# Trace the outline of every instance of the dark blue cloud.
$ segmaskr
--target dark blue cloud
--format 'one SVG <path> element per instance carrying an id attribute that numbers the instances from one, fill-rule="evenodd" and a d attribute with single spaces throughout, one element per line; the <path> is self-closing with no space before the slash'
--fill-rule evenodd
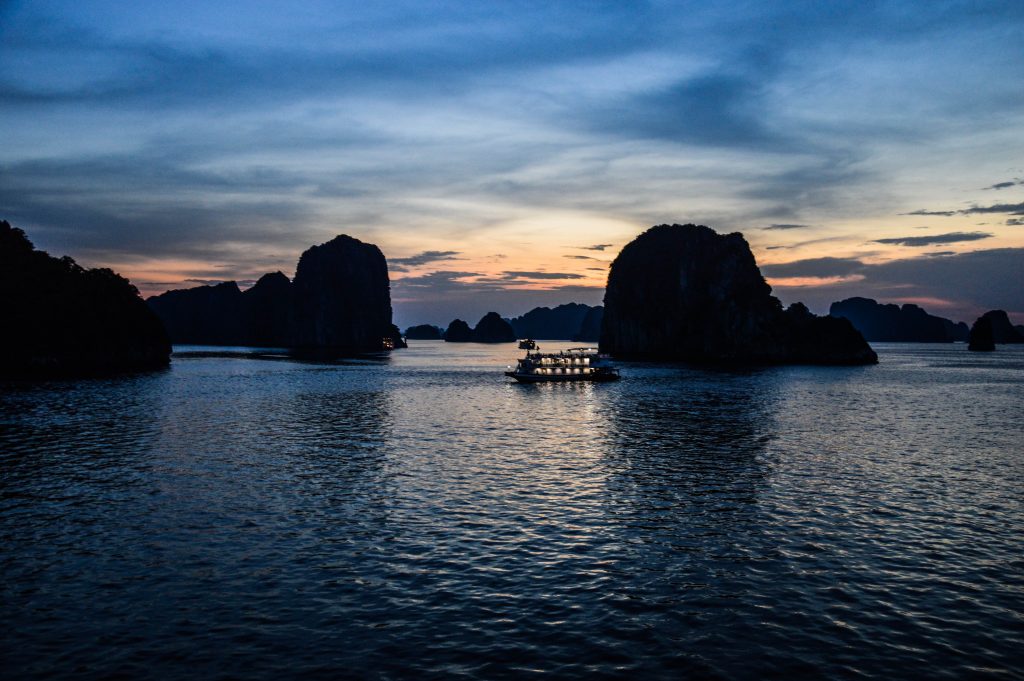
<path id="1" fill-rule="evenodd" d="M 765 276 L 780 278 L 804 277 L 823 278 L 844 276 L 858 272 L 864 268 L 864 263 L 858 259 L 852 258 L 820 257 L 822 258 L 805 259 L 786 263 L 761 265 L 760 269 Z"/>
<path id="2" fill-rule="evenodd" d="M 1024 202 L 1018 203 L 1010 203 L 996 204 L 988 206 L 973 206 L 969 208 L 958 211 L 958 213 L 966 215 L 981 214 L 1001 214 L 1024 215 Z"/>
<path id="3" fill-rule="evenodd" d="M 931 210 L 923 209 L 904 214 L 906 215 L 931 216 L 941 216 L 946 217 L 958 215 L 999 214 L 1024 215 L 1024 202 L 1018 203 L 1005 203 L 982 206 L 975 205 L 965 209 L 951 210 Z"/>
<path id="4" fill-rule="evenodd" d="M 910 236 L 876 239 L 873 243 L 901 245 L 913 247 L 922 247 L 932 245 L 974 241 L 991 238 L 994 234 L 981 232 L 953 232 L 939 235 L 919 236 Z"/>
<path id="5" fill-rule="evenodd" d="M 587 112 L 588 117 L 602 130 L 630 138 L 645 138 L 699 146 L 736 147 L 759 149 L 774 149 L 798 146 L 799 142 L 788 135 L 771 130 L 762 114 L 765 104 L 763 92 L 766 82 L 755 75 L 715 72 L 676 82 L 663 89 L 630 97 L 597 113 Z"/>
<path id="6" fill-rule="evenodd" d="M 440 261 L 444 261 L 457 260 L 461 252 L 455 251 L 425 251 L 412 256 L 397 258 L 388 258 L 388 264 L 394 270 L 396 265 L 402 267 L 419 266 Z"/>

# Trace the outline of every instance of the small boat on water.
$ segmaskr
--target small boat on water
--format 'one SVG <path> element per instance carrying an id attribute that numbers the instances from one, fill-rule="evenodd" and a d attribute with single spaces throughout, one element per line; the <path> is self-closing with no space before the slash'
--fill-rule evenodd
<path id="1" fill-rule="evenodd" d="M 537 348 L 536 341 L 528 338 L 526 339 L 519 340 L 519 349 L 533 350 Z"/>
<path id="2" fill-rule="evenodd" d="M 505 372 L 506 375 L 524 383 L 578 381 L 591 381 L 600 382 L 617 380 L 619 376 L 618 370 L 611 366 L 609 356 L 598 352 L 597 348 L 572 348 L 567 350 L 554 353 L 528 352 L 524 358 L 518 360 L 516 368 Z"/>

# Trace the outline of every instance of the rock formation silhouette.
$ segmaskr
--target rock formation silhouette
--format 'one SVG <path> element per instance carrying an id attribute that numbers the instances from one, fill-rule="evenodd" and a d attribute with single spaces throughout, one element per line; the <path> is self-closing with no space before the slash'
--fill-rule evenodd
<path id="1" fill-rule="evenodd" d="M 721 235 L 707 227 L 690 224 L 653 226 L 624 247 L 611 266 L 606 292 L 600 345 L 602 350 L 620 357 L 661 359 L 697 362 L 786 364 L 791 363 L 852 365 L 877 363 L 877 356 L 858 331 L 845 319 L 814 316 L 801 303 L 784 310 L 761 274 L 746 241 L 740 233 Z"/>
<path id="2" fill-rule="evenodd" d="M 29 377 L 91 375 L 157 368 L 168 365 L 171 345 L 161 322 L 140 297 L 136 288 L 126 279 L 106 268 L 84 269 L 70 257 L 56 258 L 36 249 L 22 230 L 14 228 L 6 221 L 0 221 L 0 317 L 3 321 L 3 331 L 0 335 L 0 377 Z"/>
<path id="3" fill-rule="evenodd" d="M 590 308 L 583 319 L 577 332 L 572 336 L 571 340 L 582 342 L 598 342 L 600 338 L 601 326 L 604 314 L 604 310 L 603 306 L 596 306 Z"/>
<path id="4" fill-rule="evenodd" d="M 377 246 L 364 243 L 346 235 L 341 235 L 326 243 L 311 247 L 300 256 L 292 288 L 292 302 L 290 320 L 291 347 L 316 351 L 357 352 L 380 350 L 388 338 L 395 348 L 404 344 L 392 321 L 389 281 L 386 260 Z"/>
<path id="5" fill-rule="evenodd" d="M 447 342 L 471 342 L 473 339 L 473 333 L 467 322 L 460 319 L 455 319 L 448 326 L 444 334 L 444 340 Z"/>
<path id="6" fill-rule="evenodd" d="M 166 325 L 174 344 L 237 345 L 290 348 L 296 351 L 335 354 L 366 352 L 406 346 L 399 331 L 392 323 L 389 280 L 384 256 L 377 247 L 342 234 L 329 242 L 310 248 L 300 258 L 294 282 L 281 272 L 263 275 L 254 286 L 242 293 L 235 282 L 165 292 L 146 301 Z"/>
<path id="7" fill-rule="evenodd" d="M 173 344 L 250 345 L 250 335 L 244 324 L 243 305 L 244 295 L 233 280 L 215 285 L 202 286 L 190 289 L 174 290 L 148 299 L 147 303 L 159 317 L 167 329 Z"/>
<path id="8" fill-rule="evenodd" d="M 423 340 L 441 340 L 444 335 L 444 331 L 438 327 L 427 324 L 425 324 L 408 327 L 405 332 L 406 339 Z"/>
<path id="9" fill-rule="evenodd" d="M 925 310 L 914 304 L 905 304 L 901 306 L 894 304 L 881 304 L 872 299 L 859 296 L 832 303 L 829 316 L 847 318 L 868 341 L 887 342 L 952 342 L 956 340 L 965 340 L 968 332 L 966 324 L 953 322 L 944 318 L 928 314 Z"/>
<path id="10" fill-rule="evenodd" d="M 995 351 L 995 344 L 992 320 L 987 315 L 983 315 L 974 322 L 970 331 L 968 350 L 975 351 Z"/>
<path id="11" fill-rule="evenodd" d="M 942 321 L 948 338 L 955 342 L 965 342 L 968 340 L 969 328 L 965 322 L 955 322 L 945 318 L 939 317 Z"/>
<path id="12" fill-rule="evenodd" d="M 1020 333 L 1011 323 L 1006 312 L 1002 310 L 992 310 L 983 314 L 972 326 L 970 340 L 972 350 L 991 350 L 995 348 L 987 346 L 996 344 L 1015 344 L 1024 343 L 1024 334 Z"/>
<path id="13" fill-rule="evenodd" d="M 536 307 L 523 315 L 508 320 L 518 338 L 548 339 L 571 339 L 579 334 L 581 326 L 592 308 L 588 305 L 577 303 L 567 303 L 552 308 L 544 307 Z"/>
<path id="14" fill-rule="evenodd" d="M 496 343 L 513 342 L 517 340 L 516 334 L 511 325 L 506 321 L 496 312 L 488 312 L 477 324 L 472 333 L 472 341 L 479 343 Z"/>
<path id="15" fill-rule="evenodd" d="M 242 323 L 245 329 L 245 345 L 261 347 L 288 347 L 290 343 L 290 318 L 292 302 L 292 284 L 286 275 L 279 271 L 263 275 L 250 289 L 242 293 Z"/>

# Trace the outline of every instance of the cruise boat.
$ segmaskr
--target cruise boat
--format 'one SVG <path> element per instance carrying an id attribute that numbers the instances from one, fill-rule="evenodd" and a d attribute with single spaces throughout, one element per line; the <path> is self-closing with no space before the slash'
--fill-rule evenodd
<path id="1" fill-rule="evenodd" d="M 524 383 L 579 381 L 613 381 L 619 378 L 618 370 L 611 366 L 608 355 L 600 354 L 596 348 L 574 348 L 554 353 L 527 352 L 525 357 L 518 360 L 516 368 L 505 372 L 506 375 Z"/>
<path id="2" fill-rule="evenodd" d="M 520 350 L 521 349 L 532 350 L 537 349 L 536 341 L 528 338 L 526 339 L 519 340 L 518 346 Z"/>

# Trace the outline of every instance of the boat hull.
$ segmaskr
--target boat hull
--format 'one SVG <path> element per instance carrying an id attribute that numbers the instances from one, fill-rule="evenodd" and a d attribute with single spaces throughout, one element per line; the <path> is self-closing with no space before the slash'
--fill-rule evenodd
<path id="1" fill-rule="evenodd" d="M 514 371 L 509 371 L 504 374 L 513 378 L 519 382 L 524 383 L 565 382 L 608 382 L 618 380 L 620 376 L 616 373 L 569 374 L 521 374 Z"/>

